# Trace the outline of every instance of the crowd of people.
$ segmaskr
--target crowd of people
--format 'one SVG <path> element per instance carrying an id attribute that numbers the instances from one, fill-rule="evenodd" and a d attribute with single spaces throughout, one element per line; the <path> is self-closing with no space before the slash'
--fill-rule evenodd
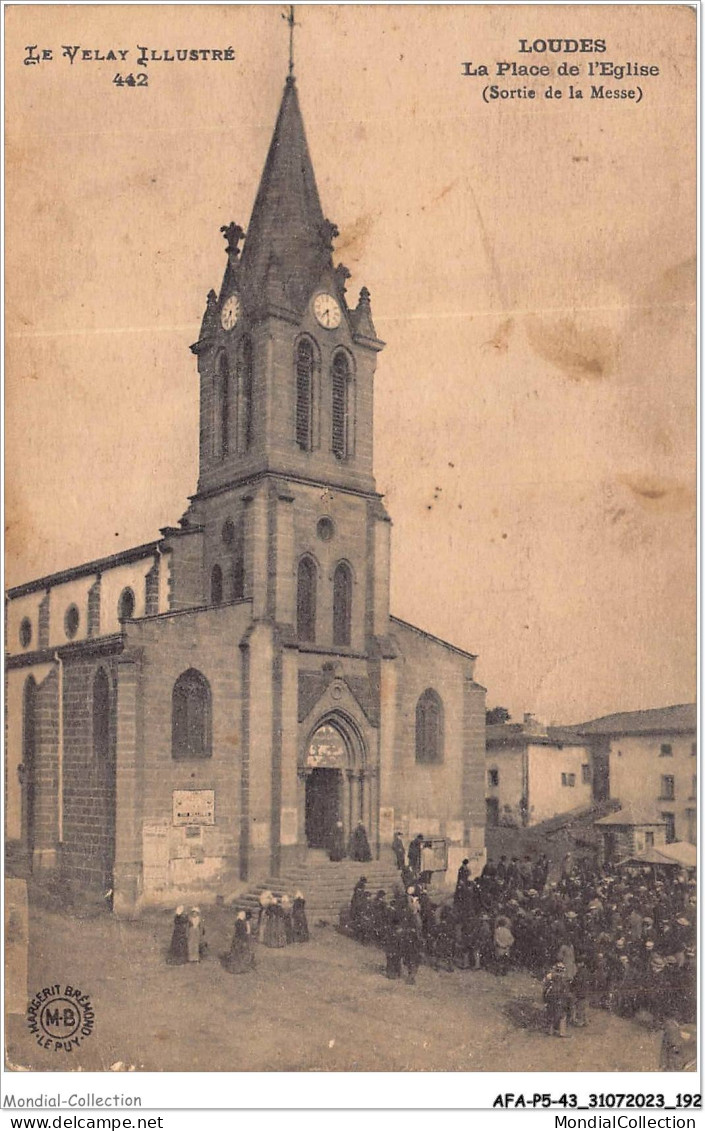
<path id="1" fill-rule="evenodd" d="M 524 969 L 542 981 L 548 1031 L 560 1037 L 569 1036 L 569 1028 L 587 1025 L 587 1004 L 628 1017 L 647 1012 L 659 1027 L 671 1018 L 684 1025 L 696 1021 L 696 882 L 674 868 L 660 876 L 639 868 L 597 868 L 592 862 L 565 856 L 558 870 L 545 856 L 489 860 L 478 879 L 472 879 L 467 859 L 459 867 L 453 900 L 436 896 L 419 868 L 421 837 L 416 837 L 405 855 L 394 845 L 401 880 L 390 896 L 383 890 L 368 892 L 364 875 L 355 886 L 350 904 L 342 914 L 341 927 L 360 941 L 384 948 L 387 978 L 401 978 L 403 967 L 411 984 L 422 961 L 439 970 L 486 970 L 503 977 L 511 969 Z"/>
<path id="2" fill-rule="evenodd" d="M 299 890 L 292 901 L 286 893 L 277 899 L 271 891 L 263 891 L 259 899 L 259 909 L 256 924 L 250 909 L 237 909 L 230 951 L 221 956 L 221 964 L 230 973 L 249 973 L 256 965 L 254 941 L 270 948 L 282 948 L 288 945 L 309 942 L 309 935 L 305 899 Z M 200 909 L 195 906 L 187 913 L 182 905 L 176 908 L 171 941 L 166 960 L 170 966 L 201 962 L 206 955 L 208 947 L 205 937 L 205 929 Z"/>

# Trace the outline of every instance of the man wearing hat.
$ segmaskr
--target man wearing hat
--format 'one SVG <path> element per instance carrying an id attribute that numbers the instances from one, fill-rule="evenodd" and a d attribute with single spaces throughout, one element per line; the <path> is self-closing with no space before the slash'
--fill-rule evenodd
<path id="1" fill-rule="evenodd" d="M 400 870 L 405 866 L 406 852 L 401 836 L 401 831 L 395 831 L 391 847 L 395 857 L 396 867 Z"/>
<path id="2" fill-rule="evenodd" d="M 571 1003 L 571 994 L 565 975 L 564 963 L 556 962 L 546 976 L 543 985 L 543 998 L 545 1005 L 550 1035 L 565 1038 L 570 1035 L 567 1030 L 567 1021 Z"/>

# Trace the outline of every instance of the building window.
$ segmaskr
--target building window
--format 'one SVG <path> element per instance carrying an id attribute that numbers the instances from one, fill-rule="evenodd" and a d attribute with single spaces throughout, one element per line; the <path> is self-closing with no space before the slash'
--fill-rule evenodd
<path id="1" fill-rule="evenodd" d="M 126 587 L 121 594 L 118 603 L 118 619 L 121 621 L 130 619 L 134 616 L 135 608 L 135 596 L 132 588 Z"/>
<path id="2" fill-rule="evenodd" d="M 217 433 L 217 453 L 219 458 L 223 459 L 229 454 L 230 426 L 230 372 L 226 354 L 221 354 L 218 360 L 218 370 L 216 394 L 218 406 Z"/>
<path id="3" fill-rule="evenodd" d="M 661 816 L 666 825 L 665 836 L 666 843 L 672 843 L 676 840 L 675 827 L 675 814 L 668 812 L 662 812 Z"/>
<path id="4" fill-rule="evenodd" d="M 645 831 L 645 848 L 654 847 L 654 831 Z"/>
<path id="5" fill-rule="evenodd" d="M 488 785 L 491 787 L 499 787 L 499 769 L 493 768 L 488 770 L 487 774 L 488 780 Z"/>
<path id="6" fill-rule="evenodd" d="M 233 546 L 236 533 L 235 526 L 232 519 L 228 518 L 224 522 L 221 533 L 222 540 L 225 546 L 229 548 Z"/>
<path id="7" fill-rule="evenodd" d="M 323 516 L 317 523 L 317 535 L 320 540 L 326 542 L 331 540 L 335 532 L 335 527 L 331 518 L 327 516 Z"/>
<path id="8" fill-rule="evenodd" d="M 352 574 L 349 566 L 345 562 L 340 562 L 335 569 L 333 584 L 333 644 L 346 646 L 350 645 L 351 639 L 352 582 Z"/>
<path id="9" fill-rule="evenodd" d="M 95 675 L 93 682 L 92 708 L 93 712 L 93 755 L 98 760 L 107 760 L 110 753 L 110 683 L 107 673 L 103 668 L 99 668 Z"/>
<path id="10" fill-rule="evenodd" d="M 441 699 L 435 691 L 429 688 L 422 694 L 417 703 L 416 710 L 416 763 L 437 763 L 443 761 L 443 709 Z"/>
<path id="11" fill-rule="evenodd" d="M 317 572 L 315 563 L 309 558 L 305 557 L 299 562 L 297 578 L 297 633 L 299 641 L 314 642 L 316 633 L 316 594 Z"/>
<path id="12" fill-rule="evenodd" d="M 244 598 L 244 563 L 242 557 L 238 556 L 234 560 L 232 568 L 232 600 L 238 600 Z"/>
<path id="13" fill-rule="evenodd" d="M 673 755 L 672 745 L 669 743 L 662 743 L 660 749 L 660 756 L 664 757 L 669 757 Z"/>
<path id="14" fill-rule="evenodd" d="M 253 409 L 253 352 L 252 341 L 248 334 L 241 339 L 239 350 L 238 361 L 239 411 L 239 451 L 244 452 L 250 448 L 252 441 Z"/>
<path id="15" fill-rule="evenodd" d="M 697 742 L 693 742 L 691 745 L 691 756 L 693 757 L 697 757 Z"/>
<path id="16" fill-rule="evenodd" d="M 213 566 L 211 573 L 211 605 L 217 605 L 223 602 L 223 576 L 221 567 L 217 564 Z"/>
<path id="17" fill-rule="evenodd" d="M 32 640 L 32 624 L 28 617 L 24 617 L 20 623 L 19 632 L 19 640 L 22 648 L 28 648 Z"/>
<path id="18" fill-rule="evenodd" d="M 693 774 L 691 780 L 691 792 L 690 799 L 696 799 L 697 795 L 697 775 Z"/>
<path id="19" fill-rule="evenodd" d="M 174 686 L 172 696 L 172 757 L 176 759 L 186 759 L 207 758 L 211 756 L 211 697 L 209 684 L 203 675 L 195 669 L 189 669 L 180 676 Z"/>
<path id="20" fill-rule="evenodd" d="M 77 633 L 80 621 L 80 616 L 78 608 L 75 604 L 71 604 L 66 611 L 64 619 L 64 624 L 65 634 L 68 639 L 73 639 Z"/>
<path id="21" fill-rule="evenodd" d="M 583 784 L 590 784 L 592 779 L 591 771 L 591 767 L 589 763 L 585 763 L 581 765 L 581 779 Z"/>
<path id="22" fill-rule="evenodd" d="M 576 773 L 561 773 L 561 782 L 562 786 L 567 787 L 574 787 L 576 783 Z"/>
<path id="23" fill-rule="evenodd" d="M 697 842 L 697 810 L 694 808 L 685 809 L 686 827 L 686 836 L 689 843 L 696 844 Z"/>
<path id="24" fill-rule="evenodd" d="M 332 371 L 332 452 L 339 459 L 345 459 L 349 453 L 349 408 L 350 368 L 347 356 L 339 351 L 334 357 Z"/>
<path id="25" fill-rule="evenodd" d="M 313 445 L 313 395 L 314 353 L 312 343 L 307 339 L 302 339 L 298 344 L 296 359 L 296 442 L 301 450 L 310 451 Z"/>
<path id="26" fill-rule="evenodd" d="M 671 775 L 661 775 L 661 787 L 660 798 L 663 799 L 671 800 L 675 799 L 675 778 Z"/>

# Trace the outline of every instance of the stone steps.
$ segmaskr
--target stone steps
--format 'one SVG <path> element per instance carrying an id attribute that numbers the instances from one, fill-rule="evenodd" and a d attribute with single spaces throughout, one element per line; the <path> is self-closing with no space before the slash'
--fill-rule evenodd
<path id="1" fill-rule="evenodd" d="M 395 884 L 399 883 L 399 874 L 394 865 L 375 860 L 365 863 L 349 861 L 335 862 L 314 860 L 310 863 L 305 863 L 287 868 L 281 876 L 274 877 L 255 883 L 248 890 L 237 897 L 235 901 L 239 907 L 254 910 L 259 908 L 259 897 L 263 891 L 270 890 L 277 898 L 286 893 L 292 900 L 297 890 L 301 890 L 305 898 L 308 913 L 336 915 L 342 905 L 349 903 L 355 884 L 363 874 L 367 877 L 369 890 L 373 893 L 380 888 L 390 893 Z"/>

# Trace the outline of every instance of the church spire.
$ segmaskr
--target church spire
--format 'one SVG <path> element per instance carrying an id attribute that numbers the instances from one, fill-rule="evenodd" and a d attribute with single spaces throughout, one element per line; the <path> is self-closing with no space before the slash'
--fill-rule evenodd
<path id="1" fill-rule="evenodd" d="M 240 284 L 255 302 L 274 285 L 281 289 L 287 305 L 297 312 L 303 308 L 322 272 L 331 265 L 332 237 L 338 232 L 323 214 L 305 133 L 294 76 L 288 74 L 277 120 L 250 221 L 241 262 Z"/>

